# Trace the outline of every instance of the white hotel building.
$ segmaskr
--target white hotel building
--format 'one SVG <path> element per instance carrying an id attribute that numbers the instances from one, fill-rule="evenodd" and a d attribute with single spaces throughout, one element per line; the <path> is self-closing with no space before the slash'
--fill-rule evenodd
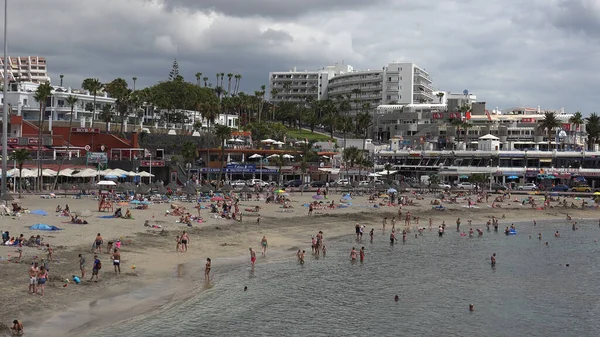
<path id="1" fill-rule="evenodd" d="M 333 99 L 340 97 L 349 98 L 351 102 L 353 113 L 359 112 L 366 103 L 372 109 L 384 104 L 400 104 L 429 103 L 434 101 L 431 76 L 423 69 L 412 63 L 398 63 L 394 62 L 375 70 L 355 70 L 352 66 L 344 64 L 337 64 L 333 66 L 328 66 L 316 71 L 298 71 L 294 69 L 287 72 L 270 72 L 269 77 L 270 91 L 275 90 L 275 94 L 270 99 L 274 102 L 301 102 L 308 98 L 316 100 Z"/>
<path id="2" fill-rule="evenodd" d="M 9 81 L 18 81 L 38 83 L 44 83 L 50 80 L 47 69 L 46 59 L 38 56 L 26 56 L 14 57 L 8 56 L 9 60 L 8 69 L 9 69 L 8 76 Z M 4 79 L 4 58 L 0 56 L 0 76 Z"/>

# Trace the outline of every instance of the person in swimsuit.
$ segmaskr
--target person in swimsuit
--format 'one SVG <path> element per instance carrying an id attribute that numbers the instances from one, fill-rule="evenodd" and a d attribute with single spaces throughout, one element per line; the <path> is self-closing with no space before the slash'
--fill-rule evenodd
<path id="1" fill-rule="evenodd" d="M 98 233 L 96 238 L 95 241 L 95 252 L 98 253 L 102 253 L 102 249 L 103 239 L 101 235 L 101 233 Z"/>
<path id="2" fill-rule="evenodd" d="M 249 248 L 251 260 L 251 265 L 254 266 L 255 264 L 256 259 L 256 255 L 255 251 L 251 248 Z"/>
<path id="3" fill-rule="evenodd" d="M 305 257 L 305 251 L 304 249 L 300 255 L 300 261 L 301 265 L 303 265 L 305 260 L 304 261 Z"/>
<path id="4" fill-rule="evenodd" d="M 183 232 L 180 238 L 181 240 L 181 250 L 185 252 L 187 252 L 187 246 L 189 242 L 189 236 L 186 231 L 183 231 Z"/>
<path id="5" fill-rule="evenodd" d="M 382 224 L 383 226 L 382 230 L 384 231 L 382 232 L 385 232 L 385 228 L 387 223 L 387 218 L 386 216 L 383 220 Z"/>
<path id="6" fill-rule="evenodd" d="M 205 268 L 205 279 L 208 281 L 210 279 L 210 275 L 211 265 L 211 259 L 209 258 L 207 258 Z"/>
<path id="7" fill-rule="evenodd" d="M 262 252 L 262 256 L 265 256 L 267 250 L 268 244 L 266 236 L 263 236 L 261 240 Z"/>
<path id="8" fill-rule="evenodd" d="M 360 262 L 363 263 L 365 258 L 365 248 L 364 246 L 360 248 L 359 254 Z"/>
<path id="9" fill-rule="evenodd" d="M 24 333 L 23 323 L 18 320 L 14 320 L 13 323 L 13 327 L 12 325 L 11 330 L 13 330 L 13 334 L 19 335 L 23 335 Z"/>
<path id="10" fill-rule="evenodd" d="M 117 270 L 119 274 L 121 273 L 120 266 L 120 260 L 121 258 L 120 253 L 117 248 L 115 248 L 111 257 L 113 261 L 113 263 L 115 274 L 117 274 Z"/>
<path id="11" fill-rule="evenodd" d="M 43 266 L 41 267 L 40 268 L 38 274 L 38 290 L 41 291 L 40 294 L 42 297 L 44 294 L 45 289 L 47 278 L 48 280 L 48 273 L 45 267 Z"/>
<path id="12" fill-rule="evenodd" d="M 84 255 L 80 254 L 78 255 L 79 259 L 79 262 L 81 274 L 81 279 L 84 279 L 85 275 L 85 270 L 86 260 Z"/>
<path id="13" fill-rule="evenodd" d="M 392 231 L 390 234 L 390 243 L 393 244 L 394 244 L 395 241 L 397 241 L 395 234 L 395 231 Z"/>
<path id="14" fill-rule="evenodd" d="M 360 235 L 360 224 L 357 223 L 355 226 L 356 239 L 358 242 Z"/>
<path id="15" fill-rule="evenodd" d="M 350 257 L 352 262 L 355 262 L 357 257 L 357 253 L 354 246 L 353 248 L 352 246 L 352 249 L 350 253 Z"/>
<path id="16" fill-rule="evenodd" d="M 93 264 L 92 275 L 89 281 L 90 282 L 94 279 L 94 275 L 96 278 L 96 282 L 98 282 L 98 275 L 99 271 L 101 268 L 101 261 L 99 260 L 97 255 L 94 255 L 94 260 Z"/>
<path id="17" fill-rule="evenodd" d="M 320 230 L 316 236 L 316 252 L 315 250 L 316 255 L 320 255 L 320 251 L 323 244 L 323 232 L 321 231 Z"/>
<path id="18" fill-rule="evenodd" d="M 373 243 L 374 235 L 374 229 L 372 228 L 369 233 L 370 237 L 370 242 Z"/>
<path id="19" fill-rule="evenodd" d="M 496 253 L 493 253 L 491 257 L 491 265 L 493 268 L 496 264 Z"/>
<path id="20" fill-rule="evenodd" d="M 29 284 L 29 293 L 34 295 L 37 291 L 37 278 L 39 270 L 37 261 L 36 263 L 33 263 L 29 270 L 29 275 L 30 279 Z"/>

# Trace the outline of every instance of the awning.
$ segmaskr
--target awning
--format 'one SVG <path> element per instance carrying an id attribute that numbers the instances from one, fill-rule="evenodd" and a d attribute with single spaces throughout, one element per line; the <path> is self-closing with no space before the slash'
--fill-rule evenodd
<path id="1" fill-rule="evenodd" d="M 319 171 L 325 172 L 336 175 L 337 174 L 339 174 L 340 170 L 339 168 L 319 168 Z"/>
<path id="2" fill-rule="evenodd" d="M 551 163 L 552 161 L 552 159 L 550 158 L 540 158 L 539 161 L 542 162 L 547 163 Z"/>

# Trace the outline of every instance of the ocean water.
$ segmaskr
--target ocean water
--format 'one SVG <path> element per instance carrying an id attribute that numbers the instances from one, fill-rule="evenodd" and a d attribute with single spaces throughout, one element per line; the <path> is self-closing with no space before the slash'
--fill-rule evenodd
<path id="1" fill-rule="evenodd" d="M 596 223 L 581 223 L 579 231 L 572 231 L 570 225 L 539 222 L 535 228 L 529 223 L 517 226 L 518 234 L 514 236 L 484 231 L 483 237 L 462 237 L 450 229 L 441 239 L 434 230 L 416 238 L 410 234 L 406 243 L 389 244 L 389 237 L 379 231 L 371 244 L 367 235 L 359 245 L 353 235 L 333 240 L 324 239 L 328 249 L 327 257 L 315 259 L 308 253 L 305 265 L 300 265 L 293 256 L 266 261 L 260 258 L 253 271 L 248 262 L 231 269 L 206 291 L 190 294 L 188 300 L 139 318 L 94 331 L 91 336 L 415 336 L 600 336 L 598 277 L 600 271 L 598 250 L 600 229 Z M 350 263 L 349 251 L 353 247 L 366 246 L 366 263 Z M 495 252 L 497 256 L 496 268 L 490 267 L 490 255 Z M 560 239 L 552 236 L 557 229 L 562 233 Z M 475 311 L 469 312 L 468 305 L 474 303 Z M 536 236 L 540 232 L 544 235 L 541 241 Z M 394 302 L 394 295 L 400 296 L 400 301 Z M 213 270 L 218 270 L 218 264 L 213 264 Z M 355 229 L 350 225 L 349 233 Z"/>

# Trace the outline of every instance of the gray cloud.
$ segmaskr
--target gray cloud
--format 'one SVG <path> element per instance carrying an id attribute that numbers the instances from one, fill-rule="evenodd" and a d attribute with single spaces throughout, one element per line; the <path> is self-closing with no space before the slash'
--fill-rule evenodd
<path id="1" fill-rule="evenodd" d="M 268 80 L 268 71 L 284 71 L 294 67 L 310 70 L 343 61 L 357 69 L 379 68 L 390 61 L 410 61 L 426 68 L 433 77 L 435 88 L 459 92 L 466 88 L 491 106 L 507 107 L 521 105 L 559 109 L 564 106 L 567 111 L 600 112 L 600 106 L 594 91 L 600 66 L 594 62 L 600 55 L 600 48 L 594 39 L 598 31 L 598 6 L 583 0 L 506 0 L 502 2 L 485 2 L 474 0 L 442 0 L 411 5 L 406 0 L 350 1 L 277 1 L 269 8 L 267 0 L 186 2 L 182 0 L 171 1 L 166 5 L 159 0 L 105 0 L 55 1 L 23 0 L 9 3 L 9 55 L 40 55 L 48 58 L 48 67 L 56 83 L 59 74 L 65 74 L 65 85 L 78 87 L 85 77 L 97 77 L 107 82 L 117 77 L 138 77 L 138 89 L 166 79 L 174 57 L 179 61 L 180 71 L 188 80 L 195 81 L 194 74 L 200 71 L 213 82 L 216 72 L 243 74 L 241 89 L 252 93 Z M 20 20 L 26 17 L 44 20 Z"/>
<path id="2" fill-rule="evenodd" d="M 385 4 L 388 1 L 380 0 L 373 0 L 369 1 L 359 0 L 270 0 L 246 0 L 242 1 L 236 0 L 164 0 L 165 5 L 171 10 L 175 10 L 183 8 L 203 11 L 208 12 L 212 11 L 230 16 L 240 17 L 257 16 L 279 18 L 292 18 L 297 17 L 311 13 L 319 13 L 337 10 L 357 10 L 381 4 Z"/>

